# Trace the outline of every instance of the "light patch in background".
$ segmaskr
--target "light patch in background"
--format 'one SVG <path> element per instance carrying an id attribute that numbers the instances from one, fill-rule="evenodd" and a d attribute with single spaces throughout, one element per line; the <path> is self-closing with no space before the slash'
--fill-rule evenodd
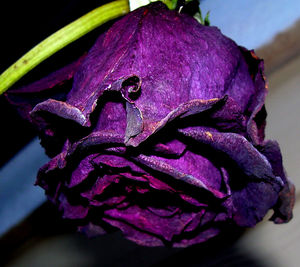
<path id="1" fill-rule="evenodd" d="M 271 41 L 275 35 L 293 25 L 300 17 L 300 0 L 202 0 L 200 5 L 203 15 L 210 10 L 210 19 L 211 25 L 219 27 L 224 34 L 231 38 L 240 45 L 250 49 L 255 49 Z"/>
<path id="2" fill-rule="evenodd" d="M 38 169 L 50 159 L 45 154 L 43 149 L 40 145 L 38 139 L 36 138 L 25 147 L 0 170 L 0 235 L 1 235 L 18 223 L 35 209 L 42 204 L 45 200 L 44 190 L 37 186 L 34 186 Z"/>
<path id="3" fill-rule="evenodd" d="M 150 3 L 152 1 L 148 0 L 129 0 L 130 10 L 131 11 L 132 11 L 142 6 L 144 6 Z"/>

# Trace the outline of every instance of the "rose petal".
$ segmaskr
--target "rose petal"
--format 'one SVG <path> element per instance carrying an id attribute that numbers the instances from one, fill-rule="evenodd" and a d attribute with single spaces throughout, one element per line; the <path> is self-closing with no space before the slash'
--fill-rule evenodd
<path id="1" fill-rule="evenodd" d="M 177 214 L 172 217 L 172 221 L 164 217 L 158 216 L 147 210 L 139 208 L 138 206 L 131 206 L 124 210 L 120 210 L 116 209 L 106 210 L 105 215 L 110 217 L 116 220 L 126 222 L 131 225 L 135 227 L 137 231 L 152 233 L 155 236 L 160 236 L 166 240 L 171 241 L 174 236 L 180 234 L 185 226 L 189 221 L 191 214 Z"/>
<path id="2" fill-rule="evenodd" d="M 89 209 L 88 208 L 81 205 L 71 205 L 67 199 L 64 195 L 61 195 L 60 198 L 60 204 L 59 206 L 62 211 L 63 209 L 63 218 L 72 219 L 82 219 L 86 217 L 88 213 Z"/>
<path id="3" fill-rule="evenodd" d="M 189 184 L 206 190 L 211 193 L 218 198 L 223 198 L 227 195 L 207 185 L 206 186 L 206 181 L 203 177 L 201 178 L 200 178 L 199 174 L 197 178 L 192 175 L 191 174 L 182 172 L 175 168 L 169 164 L 161 160 L 157 159 L 153 157 L 149 157 L 144 155 L 140 155 L 136 157 L 135 156 L 134 160 L 154 170 L 171 176 L 177 180 L 182 181 Z"/>
<path id="4" fill-rule="evenodd" d="M 268 140 L 265 143 L 261 150 L 262 153 L 267 157 L 271 164 L 275 174 L 281 177 L 285 184 L 283 188 L 279 194 L 279 198 L 278 202 L 274 208 L 274 213 L 271 219 L 276 223 L 285 223 L 291 220 L 293 216 L 292 212 L 295 202 L 295 187 L 291 181 L 287 178 L 282 164 L 282 158 L 279 146 L 277 142 Z"/>
<path id="5" fill-rule="evenodd" d="M 209 145 L 213 148 L 217 150 L 221 151 L 225 153 L 244 171 L 246 175 L 272 182 L 276 182 L 282 185 L 283 183 L 280 177 L 274 175 L 272 169 L 271 165 L 265 156 L 260 153 L 251 143 L 246 140 L 243 136 L 233 133 L 206 132 L 189 128 L 191 129 L 180 129 L 179 131 L 185 135 L 205 144 Z"/>
<path id="6" fill-rule="evenodd" d="M 262 182 L 246 182 L 248 183 L 237 187 L 232 186 L 232 196 L 233 214 L 233 218 L 239 226 L 247 227 L 251 227 L 255 225 L 263 219 L 269 209 L 273 207 L 276 203 L 278 198 L 278 194 L 281 188 L 278 184 L 270 184 Z"/>
<path id="7" fill-rule="evenodd" d="M 5 93 L 7 98 L 10 103 L 17 107 L 21 115 L 27 120 L 32 121 L 32 118 L 28 115 L 35 105 L 49 98 L 58 99 L 65 99 L 68 92 L 71 88 L 71 84 L 63 85 L 69 80 L 71 80 L 78 69 L 83 60 L 85 56 L 83 56 L 76 61 L 70 64 L 42 79 L 26 86 L 16 89 L 11 89 Z"/>

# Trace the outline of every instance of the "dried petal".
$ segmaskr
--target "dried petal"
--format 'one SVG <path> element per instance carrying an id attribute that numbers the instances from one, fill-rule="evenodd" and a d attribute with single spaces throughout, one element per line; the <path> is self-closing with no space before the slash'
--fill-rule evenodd
<path id="1" fill-rule="evenodd" d="M 7 93 L 10 100 L 29 118 L 29 111 L 41 133 L 43 144 L 53 159 L 39 170 L 37 184 L 45 189 L 47 196 L 62 210 L 64 218 L 75 219 L 79 230 L 90 236 L 102 234 L 113 227 L 121 230 L 128 239 L 145 246 L 170 246 L 183 247 L 206 241 L 220 233 L 227 226 L 251 227 L 263 219 L 270 208 L 275 211 L 271 219 L 277 224 L 291 220 L 294 201 L 294 187 L 286 177 L 282 164 L 281 153 L 276 142 L 263 140 L 266 114 L 264 104 L 267 88 L 263 72 L 263 62 L 253 52 L 238 46 L 214 27 L 203 26 L 190 16 L 169 10 L 161 3 L 153 3 L 132 12 L 114 24 L 109 31 L 101 35 L 91 50 L 84 59 L 32 85 Z M 63 91 L 65 97 L 54 97 L 60 84 L 74 76 L 73 85 Z M 31 98 L 39 93 L 36 101 Z M 24 105 L 19 103 L 27 98 Z M 19 92 L 22 98 L 17 98 Z"/>

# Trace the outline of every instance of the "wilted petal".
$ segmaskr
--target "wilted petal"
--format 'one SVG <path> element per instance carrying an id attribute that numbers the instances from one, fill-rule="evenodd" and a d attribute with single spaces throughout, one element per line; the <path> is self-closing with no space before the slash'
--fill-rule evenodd
<path id="1" fill-rule="evenodd" d="M 65 100 L 67 94 L 71 88 L 71 84 L 65 84 L 70 80 L 71 80 L 78 69 L 83 60 L 85 55 L 78 60 L 55 72 L 44 78 L 38 81 L 23 87 L 16 89 L 11 89 L 5 94 L 9 102 L 16 106 L 21 115 L 26 119 L 32 121 L 31 117 L 29 115 L 31 111 L 35 106 L 35 105 L 48 99 L 49 98 Z"/>
<path id="2" fill-rule="evenodd" d="M 196 177 L 188 173 L 183 172 L 162 160 L 160 160 L 154 157 L 149 157 L 144 155 L 140 155 L 137 157 L 133 159 L 142 164 L 156 171 L 169 175 L 177 180 L 181 181 L 186 183 L 206 190 L 210 192 L 219 198 L 223 198 L 227 195 L 223 193 L 206 184 L 206 180 L 205 178 L 200 176 Z"/>
<path id="3" fill-rule="evenodd" d="M 274 208 L 274 214 L 271 219 L 276 223 L 283 223 L 287 222 L 292 219 L 293 216 L 292 212 L 295 202 L 295 187 L 291 181 L 287 178 L 282 164 L 282 158 L 279 146 L 277 142 L 268 140 L 270 141 L 265 142 L 264 146 L 262 147 L 261 151 L 269 160 L 272 166 L 273 170 L 275 174 L 281 177 L 284 182 L 284 186 L 282 190 L 281 190 L 279 194 L 279 198 L 278 202 Z"/>
<path id="4" fill-rule="evenodd" d="M 8 97 L 29 119 L 29 111 L 40 132 L 43 146 L 52 159 L 39 170 L 37 184 L 43 187 L 50 200 L 60 208 L 65 218 L 73 219 L 81 231 L 91 235 L 99 235 L 113 227 L 119 228 L 128 239 L 145 246 L 168 246 L 183 247 L 204 241 L 218 234 L 229 225 L 253 226 L 264 217 L 269 209 L 275 210 L 272 219 L 276 224 L 291 220 L 294 201 L 294 187 L 286 177 L 282 164 L 281 154 L 277 143 L 263 140 L 266 114 L 264 103 L 267 87 L 263 72 L 263 62 L 253 52 L 238 46 L 215 27 L 203 26 L 189 15 L 169 10 L 160 2 L 135 10 L 114 24 L 109 31 L 101 35 L 84 60 L 69 66 L 36 83 L 8 93 Z M 73 85 L 59 92 L 60 84 L 74 77 Z M 23 105 L 23 100 L 29 101 Z"/>
<path id="5" fill-rule="evenodd" d="M 233 218 L 238 225 L 245 227 L 251 227 L 257 224 L 257 222 L 261 221 L 266 214 L 269 209 L 275 205 L 278 199 L 278 194 L 281 188 L 278 184 L 271 184 L 263 182 L 241 182 L 232 187 L 232 207 L 228 207 L 233 209 Z"/>
<path id="6" fill-rule="evenodd" d="M 70 204 L 66 197 L 63 195 L 61 195 L 60 198 L 60 204 L 59 206 L 62 211 L 63 209 L 63 218 L 72 219 L 82 219 L 86 217 L 88 213 L 88 208 L 81 205 L 74 205 Z"/>
<path id="7" fill-rule="evenodd" d="M 185 135 L 205 144 L 209 144 L 213 148 L 217 150 L 221 151 L 227 154 L 245 173 L 245 174 L 254 178 L 262 179 L 266 181 L 275 182 L 281 184 L 283 183 L 280 177 L 274 175 L 271 165 L 264 155 L 260 153 L 251 143 L 246 140 L 243 136 L 233 133 L 206 132 L 192 129 L 180 129 L 179 131 Z"/>
<path id="8" fill-rule="evenodd" d="M 189 221 L 191 215 L 183 213 L 184 214 L 177 214 L 172 217 L 172 221 L 164 217 L 155 215 L 153 212 L 140 208 L 136 206 L 132 206 L 125 210 L 120 210 L 114 209 L 105 211 L 105 215 L 109 215 L 113 219 L 121 221 L 125 221 L 129 224 L 141 230 L 141 232 L 147 232 L 159 236 L 165 240 L 170 241 L 176 235 L 180 234 L 185 226 Z"/>

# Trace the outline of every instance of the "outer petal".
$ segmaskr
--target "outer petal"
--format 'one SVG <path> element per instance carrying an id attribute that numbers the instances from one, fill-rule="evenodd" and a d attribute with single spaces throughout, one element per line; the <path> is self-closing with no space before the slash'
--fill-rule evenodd
<path id="1" fill-rule="evenodd" d="M 291 181 L 287 178 L 282 164 L 282 158 L 279 146 L 277 142 L 268 140 L 265 143 L 261 150 L 262 153 L 267 157 L 271 164 L 275 174 L 281 177 L 284 182 L 284 188 L 280 192 L 278 201 L 274 208 L 274 214 L 271 219 L 276 223 L 283 223 L 287 222 L 292 219 L 293 215 L 292 212 L 295 202 L 295 187 Z"/>
<path id="2" fill-rule="evenodd" d="M 180 129 L 179 131 L 185 135 L 205 144 L 209 144 L 212 148 L 223 152 L 229 156 L 243 171 L 247 175 L 253 178 L 260 179 L 274 183 L 278 183 L 282 186 L 283 182 L 280 177 L 276 177 L 273 173 L 272 167 L 267 158 L 263 155 L 249 142 L 242 136 L 234 133 L 229 133 L 207 132 L 200 130 L 189 128 L 191 129 Z"/>
<path id="3" fill-rule="evenodd" d="M 148 121 L 144 118 L 144 128 L 143 132 L 135 137 L 128 139 L 127 145 L 137 146 L 143 141 L 153 134 L 160 130 L 166 125 L 175 119 L 183 118 L 191 115 L 198 114 L 205 111 L 210 109 L 218 104 L 223 99 L 211 99 L 207 100 L 195 99 L 179 105 L 179 106 L 170 112 L 163 118 L 159 122 L 158 120 L 152 121 Z"/>
<path id="4" fill-rule="evenodd" d="M 232 216 L 236 223 L 241 226 L 253 226 L 264 217 L 268 210 L 277 203 L 279 191 L 283 188 L 284 182 L 284 177 L 278 176 L 278 171 L 274 170 L 267 158 L 256 149 L 242 136 L 232 133 L 207 132 L 190 128 L 181 130 L 182 133 L 202 143 L 209 144 L 212 148 L 223 152 L 229 156 L 241 169 L 235 170 L 234 164 L 230 164 L 228 168 L 230 179 L 228 183 L 231 191 L 231 197 L 223 205 L 228 208 L 228 212 Z M 286 205 L 291 200 L 287 197 L 287 201 L 283 206 L 290 211 L 290 207 Z"/>
<path id="5" fill-rule="evenodd" d="M 232 189 L 232 198 L 231 196 L 232 206 L 228 208 L 233 210 L 233 218 L 238 225 L 245 227 L 251 227 L 255 225 L 263 219 L 269 209 L 273 207 L 276 203 L 278 199 L 278 194 L 281 188 L 278 184 L 271 184 L 263 182 L 238 182 L 234 181 L 231 183 Z"/>
<path id="6" fill-rule="evenodd" d="M 217 190 L 208 184 L 206 179 L 204 178 L 206 177 L 201 177 L 201 174 L 196 177 L 191 174 L 187 172 L 184 172 L 168 163 L 163 160 L 155 158 L 156 157 L 149 157 L 144 155 L 140 155 L 132 159 L 145 166 L 150 168 L 155 171 L 158 171 L 165 174 L 169 175 L 177 180 L 178 180 L 191 185 L 199 188 L 204 189 L 213 194 L 215 197 L 219 198 L 223 198 L 227 195 Z"/>
<path id="7" fill-rule="evenodd" d="M 247 62 L 249 71 L 252 77 L 255 86 L 255 90 L 250 99 L 249 104 L 246 111 L 249 115 L 249 118 L 247 128 L 248 133 L 249 137 L 254 144 L 255 145 L 263 144 L 262 143 L 264 139 L 264 131 L 265 127 L 266 111 L 264 107 L 265 98 L 268 92 L 268 85 L 265 78 L 264 73 L 264 65 L 263 60 L 257 57 L 254 51 L 249 51 L 246 49 L 241 47 L 241 50 Z"/>
<path id="8" fill-rule="evenodd" d="M 67 94 L 70 90 L 72 86 L 68 81 L 72 79 L 76 71 L 77 71 L 85 56 L 83 56 L 78 60 L 63 68 L 38 81 L 23 87 L 16 89 L 9 90 L 5 94 L 9 101 L 11 103 L 17 107 L 21 115 L 27 120 L 32 121 L 32 119 L 29 114 L 36 104 L 40 103 L 44 101 L 49 98 L 65 100 Z"/>
<path id="9" fill-rule="evenodd" d="M 179 235 L 190 221 L 192 215 L 189 213 L 184 213 L 186 212 L 176 214 L 170 219 L 155 215 L 154 213 L 148 210 L 142 209 L 137 206 L 132 206 L 124 210 L 113 209 L 105 211 L 105 215 L 110 217 L 115 220 L 122 221 L 137 228 L 138 232 L 150 233 L 154 236 L 159 237 L 170 242 L 174 236 Z M 109 221 L 109 217 L 104 220 Z"/>
<path id="10" fill-rule="evenodd" d="M 168 10 L 162 3 L 154 3 L 132 12 L 119 21 L 106 33 L 101 36 L 84 60 L 69 66 L 34 84 L 19 90 L 11 91 L 7 97 L 16 104 L 25 96 L 38 95 L 38 99 L 29 101 L 24 107 L 26 117 L 32 108 L 31 115 L 42 131 L 43 143 L 54 158 L 39 171 L 37 183 L 44 188 L 48 197 L 60 207 L 65 218 L 76 219 L 80 230 L 91 235 L 104 233 L 109 225 L 120 228 L 129 239 L 146 246 L 169 245 L 183 247 L 206 240 L 219 233 L 224 225 L 234 222 L 240 226 L 254 226 L 271 207 L 275 210 L 272 219 L 278 224 L 291 219 L 294 196 L 294 188 L 285 176 L 278 144 L 264 141 L 265 110 L 263 104 L 267 89 L 263 74 L 263 63 L 253 52 L 239 47 L 214 27 L 204 27 L 189 16 Z M 52 97 L 53 89 L 47 89 L 58 86 L 75 75 L 72 90 Z"/>
<path id="11" fill-rule="evenodd" d="M 178 107 L 194 99 L 204 99 L 221 98 L 228 94 L 239 104 L 243 112 L 251 96 L 255 89 L 244 58 L 237 45 L 231 40 L 223 36 L 218 29 L 211 27 L 205 27 L 189 16 L 168 10 L 160 3 L 154 3 L 146 7 L 143 7 L 133 12 L 115 24 L 105 35 L 101 36 L 90 52 L 76 75 L 74 86 L 68 97 L 67 102 L 82 111 L 87 120 L 86 125 L 89 125 L 88 118 L 95 108 L 97 100 L 102 97 L 105 91 L 119 90 L 127 102 L 134 103 L 137 121 L 143 121 L 143 132 L 145 136 L 150 135 L 153 128 Z M 136 80 L 136 85 L 128 85 L 128 81 Z M 133 131 L 135 136 L 142 128 L 142 126 Z M 137 145 L 140 141 L 137 136 L 135 143 L 131 145 Z M 186 32 L 187 27 L 192 30 Z"/>

